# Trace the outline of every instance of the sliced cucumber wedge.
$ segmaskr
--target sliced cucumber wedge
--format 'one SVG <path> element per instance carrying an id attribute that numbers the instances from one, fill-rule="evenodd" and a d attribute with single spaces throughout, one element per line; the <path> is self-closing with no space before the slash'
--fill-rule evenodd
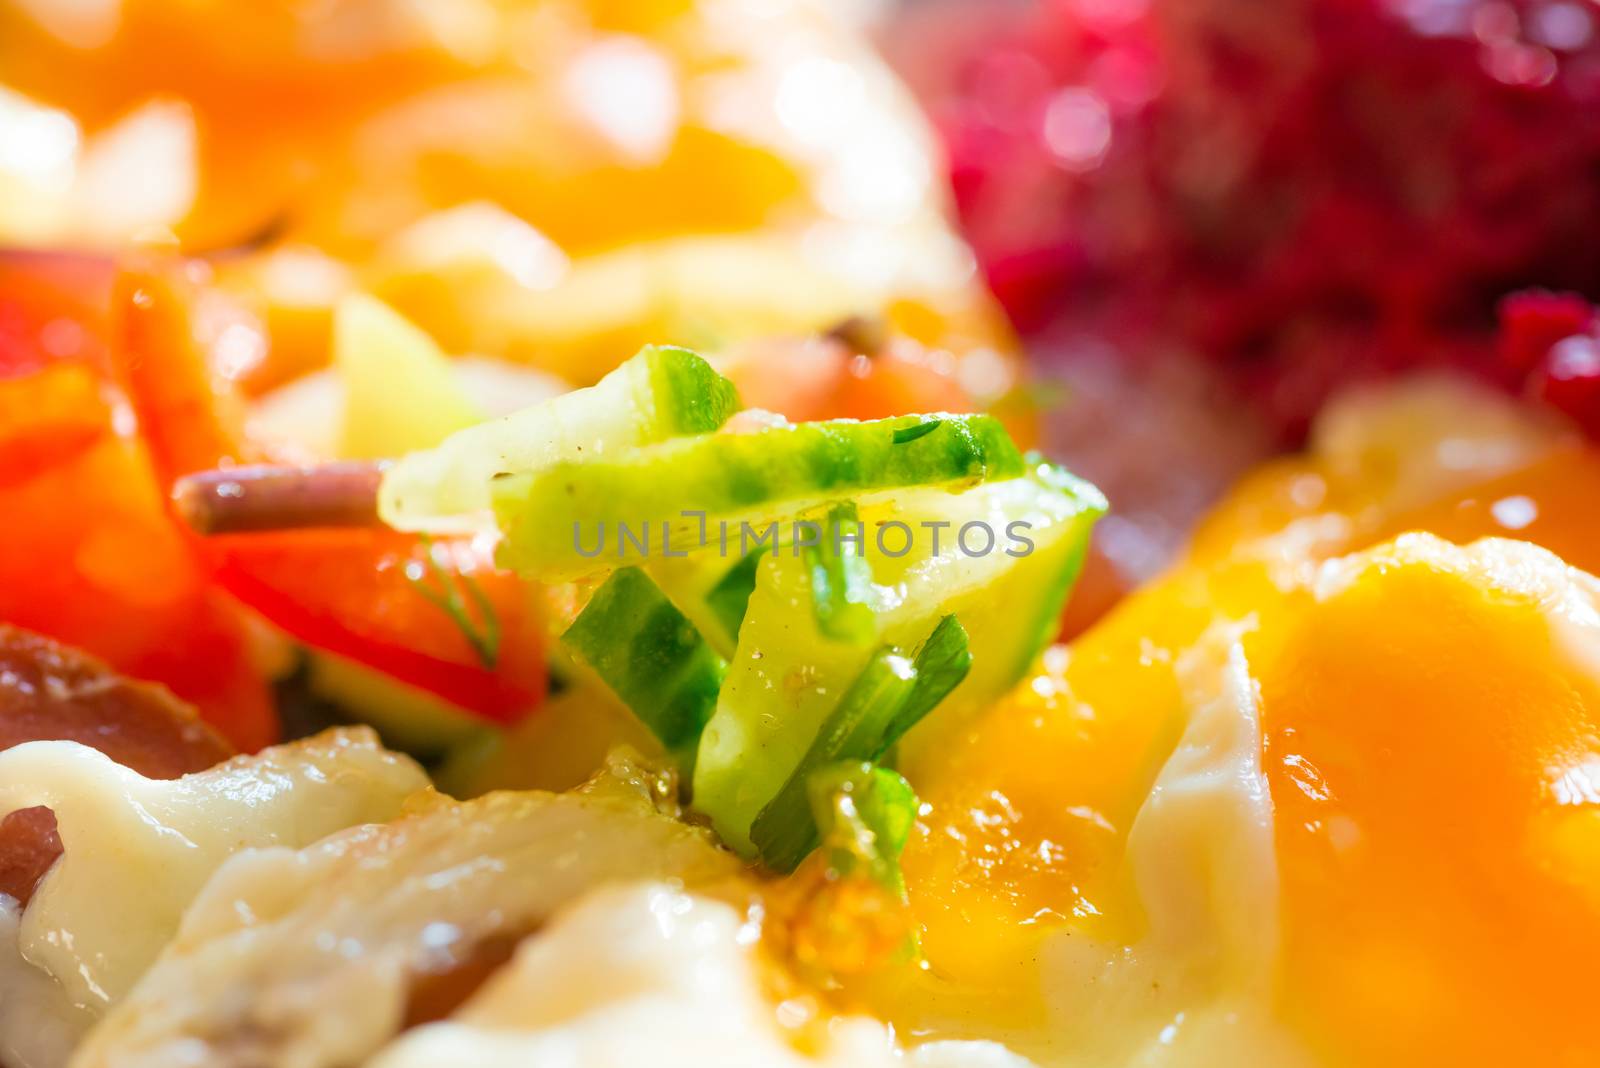
<path id="1" fill-rule="evenodd" d="M 380 490 L 379 513 L 388 524 L 402 530 L 448 532 L 489 528 L 490 480 L 502 473 L 528 474 L 559 462 L 604 459 L 621 450 L 718 429 L 740 406 L 735 388 L 698 355 L 681 348 L 648 347 L 590 387 L 559 395 L 514 415 L 456 432 L 435 449 L 405 456 L 386 473 Z"/>
<path id="2" fill-rule="evenodd" d="M 761 525 L 797 514 L 829 500 L 915 486 L 955 487 L 1022 475 L 1027 466 L 1002 425 L 990 416 L 942 415 L 933 431 L 896 443 L 899 431 L 926 423 L 930 417 L 913 416 L 867 422 L 847 420 L 767 427 L 753 432 L 704 435 L 609 454 L 589 461 L 563 461 L 535 473 L 495 478 L 490 492 L 502 535 L 501 563 L 528 576 L 548 580 L 571 578 L 642 557 L 685 552 L 720 539 L 720 522 L 728 521 L 741 553 L 768 530 Z M 782 537 L 775 523 L 771 535 Z"/>
<path id="3" fill-rule="evenodd" d="M 762 558 L 769 550 L 762 546 L 733 561 L 714 550 L 701 551 L 688 558 L 655 559 L 644 568 L 665 593 L 690 620 L 721 657 L 731 658 L 754 585 L 757 569 Z"/>
<path id="4" fill-rule="evenodd" d="M 737 636 L 747 610 L 749 598 L 754 589 L 757 570 L 766 549 L 757 549 L 742 558 L 731 568 L 705 593 L 704 602 L 715 623 L 714 628 L 726 645 L 725 655 L 731 656 L 737 641 Z M 713 638 L 714 646 L 719 643 Z"/>
<path id="5" fill-rule="evenodd" d="M 726 664 L 708 645 L 690 621 L 662 593 L 650 577 L 637 567 L 614 571 L 563 635 L 563 641 L 575 658 L 589 666 L 669 750 L 691 749 L 714 707 Z"/>
<path id="6" fill-rule="evenodd" d="M 764 863 L 775 871 L 789 872 L 810 852 L 817 838 L 817 826 L 811 816 L 808 793 L 819 770 L 840 761 L 876 761 L 913 725 L 931 710 L 961 682 L 972 665 L 967 634 L 955 616 L 948 616 L 938 624 L 912 660 L 891 649 L 879 650 L 823 724 L 805 754 L 777 795 L 762 809 L 752 827 L 751 838 Z"/>
<path id="7" fill-rule="evenodd" d="M 862 509 L 883 642 L 906 650 L 920 645 L 944 616 L 957 615 L 970 637 L 971 671 L 930 716 L 933 721 L 955 722 L 1014 686 L 1054 634 L 1062 605 L 1081 564 L 1091 528 L 1107 506 L 1097 490 L 1049 464 L 1033 464 L 1026 477 L 981 485 L 959 494 L 919 489 Z M 702 735 L 694 779 L 694 806 L 710 817 L 727 844 L 748 856 L 756 853 L 749 831 L 755 818 L 793 775 L 829 715 L 875 655 L 875 649 L 828 640 L 816 623 L 806 562 L 785 551 L 772 553 L 762 563 L 715 712 Z"/>

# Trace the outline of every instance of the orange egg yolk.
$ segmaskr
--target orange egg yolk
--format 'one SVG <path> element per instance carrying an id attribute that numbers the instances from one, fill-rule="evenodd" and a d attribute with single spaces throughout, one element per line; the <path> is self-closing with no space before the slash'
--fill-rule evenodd
<path id="1" fill-rule="evenodd" d="M 1593 1027 L 1593 968 L 1600 954 L 1600 664 L 1582 661 L 1541 597 L 1517 588 L 1526 559 L 1488 573 L 1461 567 L 1457 558 L 1382 549 L 1349 586 L 1302 612 L 1290 626 L 1246 640 L 1261 692 L 1264 767 L 1273 797 L 1283 920 L 1283 992 L 1285 1013 L 1334 1064 L 1395 1065 L 1446 1063 L 1574 1065 L 1600 1063 L 1600 1035 Z M 1588 647 L 1600 651 L 1600 626 L 1589 623 Z M 1545 558 L 1559 584 L 1561 566 Z"/>

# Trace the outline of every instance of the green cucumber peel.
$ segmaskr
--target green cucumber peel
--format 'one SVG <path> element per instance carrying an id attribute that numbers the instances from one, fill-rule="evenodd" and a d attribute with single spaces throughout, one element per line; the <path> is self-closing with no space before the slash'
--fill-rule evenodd
<path id="1" fill-rule="evenodd" d="M 642 569 L 626 568 L 614 572 L 600 587 L 561 639 L 575 658 L 588 666 L 673 753 L 690 753 L 714 708 L 727 665 Z"/>
<path id="2" fill-rule="evenodd" d="M 778 540 L 779 519 L 795 516 L 829 498 L 873 496 L 913 486 L 953 488 L 1018 477 L 1028 468 L 1001 423 L 985 415 L 942 415 L 936 428 L 904 444 L 894 444 L 896 432 L 925 423 L 927 416 L 913 416 L 864 422 L 846 420 L 766 427 L 760 430 L 679 438 L 649 446 L 619 449 L 589 461 L 561 461 L 535 472 L 506 474 L 491 481 L 490 494 L 503 539 L 499 558 L 504 567 L 544 580 L 567 579 L 613 566 L 630 556 L 677 555 L 709 546 L 708 526 L 714 522 L 735 526 L 741 552 L 750 551 L 744 535 Z"/>
<path id="3" fill-rule="evenodd" d="M 694 435 L 715 432 L 742 407 L 736 386 L 713 368 L 705 359 L 689 349 L 677 346 L 655 346 L 646 350 L 656 402 L 657 433 L 665 435 Z"/>
<path id="4" fill-rule="evenodd" d="M 680 347 L 646 347 L 591 386 L 561 394 L 514 414 L 458 431 L 434 448 L 401 457 L 385 472 L 379 493 L 379 516 L 397 529 L 428 532 L 476 531 L 487 526 L 492 480 L 503 474 L 527 475 L 560 461 L 578 461 L 685 435 L 707 434 L 718 429 L 740 408 L 736 388 L 696 354 Z"/>

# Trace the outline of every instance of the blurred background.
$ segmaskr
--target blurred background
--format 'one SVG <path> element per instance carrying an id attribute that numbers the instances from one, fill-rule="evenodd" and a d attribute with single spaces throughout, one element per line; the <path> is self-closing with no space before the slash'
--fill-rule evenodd
<path id="1" fill-rule="evenodd" d="M 239 374 L 255 393 L 326 363 L 317 310 L 350 284 L 376 291 L 455 353 L 480 351 L 588 382 L 645 338 L 708 345 L 805 332 L 863 311 L 942 353 L 1009 349 L 1011 328 L 1074 400 L 1045 426 L 1046 443 L 1109 488 L 1120 507 L 1104 538 L 1123 568 L 1141 577 L 1164 560 L 1192 516 L 1241 465 L 1298 435 L 1337 385 L 1420 365 L 1460 366 L 1492 378 L 1499 304 L 1519 289 L 1600 290 L 1600 55 L 1591 0 L 920 0 L 899 5 L 838 0 L 331 0 L 224 5 L 156 0 L 2 0 L 0 13 L 0 239 L 14 246 L 103 250 L 165 241 L 218 260 L 221 279 L 269 319 L 270 355 Z M 980 401 L 993 401 L 1014 385 L 985 357 L 969 366 Z M 1004 316 L 970 280 L 974 263 Z M 972 253 L 945 225 L 951 210 Z"/>
<path id="2" fill-rule="evenodd" d="M 1248 463 L 1297 442 L 1334 389 L 1420 367 L 1447 367 L 1522 393 L 1600 428 L 1600 350 L 1553 343 L 1590 331 L 1600 284 L 1600 12 L 1592 0 L 924 0 L 276 0 L 240 5 L 177 0 L 0 0 L 0 232 L 14 294 L 43 287 L 77 307 L 109 302 L 116 255 L 178 250 L 195 258 L 208 312 L 198 317 L 212 366 L 245 410 L 253 441 L 277 456 L 375 455 L 420 442 L 340 432 L 351 386 L 335 351 L 334 308 L 356 290 L 379 298 L 454 360 L 463 390 L 488 414 L 597 378 L 645 342 L 676 341 L 714 354 L 753 402 L 798 417 L 980 407 L 1001 411 L 1020 438 L 1051 451 L 1106 488 L 1113 501 L 1080 602 L 1102 601 L 1165 564 L 1202 508 Z M 41 305 L 0 293 L 0 359 L 25 366 Z M 47 340 L 62 352 L 89 352 L 107 339 L 68 318 Z"/>

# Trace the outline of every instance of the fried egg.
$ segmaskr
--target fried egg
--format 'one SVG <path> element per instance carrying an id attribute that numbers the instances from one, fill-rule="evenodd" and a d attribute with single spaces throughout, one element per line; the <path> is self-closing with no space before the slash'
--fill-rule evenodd
<path id="1" fill-rule="evenodd" d="M 1595 564 L 1596 458 L 1559 430 L 1463 386 L 1430 382 L 1356 399 L 1330 413 L 1309 456 L 1277 463 L 1247 481 L 1201 532 L 1188 559 L 1074 644 L 1047 655 L 1044 673 L 952 737 L 922 740 L 910 769 L 926 803 L 905 863 L 912 902 L 925 926 L 929 971 L 917 984 L 869 994 L 906 1029 L 998 1034 L 1043 1064 L 1239 1064 L 1593 1063 L 1600 1054 L 1583 981 L 1600 929 L 1592 778 L 1600 751 L 1600 583 L 1574 565 Z"/>

